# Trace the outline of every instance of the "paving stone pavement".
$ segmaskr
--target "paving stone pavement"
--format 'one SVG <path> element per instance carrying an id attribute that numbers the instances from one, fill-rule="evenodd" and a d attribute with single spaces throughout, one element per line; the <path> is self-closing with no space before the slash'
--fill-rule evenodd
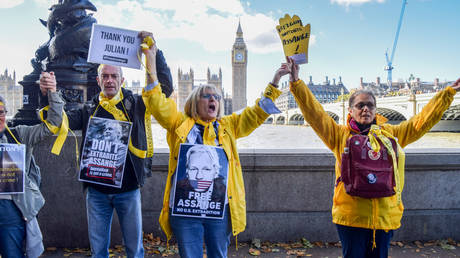
<path id="1" fill-rule="evenodd" d="M 239 243 L 239 247 L 237 251 L 233 243 L 229 249 L 228 257 L 235 257 L 239 258 L 246 257 L 266 257 L 270 258 L 303 257 L 342 258 L 340 244 L 336 243 L 330 243 L 326 244 L 318 242 L 311 244 L 312 248 L 306 246 L 300 241 L 296 243 L 262 243 L 258 249 L 252 243 Z M 404 258 L 427 257 L 439 258 L 460 257 L 460 241 L 452 245 L 448 245 L 444 242 L 437 241 L 421 242 L 417 241 L 415 242 L 392 242 L 389 252 L 389 258 Z M 88 248 L 58 248 L 48 247 L 47 251 L 40 257 L 90 257 L 90 252 Z M 177 246 L 172 245 L 168 251 L 164 245 L 154 245 L 146 242 L 145 247 L 145 257 L 179 257 L 177 250 Z M 115 246 L 111 249 L 110 258 L 127 257 L 122 246 Z"/>

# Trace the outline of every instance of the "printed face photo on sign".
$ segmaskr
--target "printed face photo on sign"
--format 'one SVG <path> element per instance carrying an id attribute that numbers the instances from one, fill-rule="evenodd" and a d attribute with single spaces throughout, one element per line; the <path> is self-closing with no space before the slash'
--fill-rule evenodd
<path id="1" fill-rule="evenodd" d="M 178 163 L 175 185 L 173 215 L 193 217 L 222 218 L 225 206 L 225 202 L 227 190 L 228 166 L 228 161 L 224 151 L 222 148 L 198 144 L 181 144 Z"/>
<path id="2" fill-rule="evenodd" d="M 90 121 L 84 143 L 81 162 L 80 181 L 88 182 L 120 188 L 122 183 L 124 167 L 127 153 L 131 127 L 131 123 L 109 119 L 93 117 Z"/>
<path id="3" fill-rule="evenodd" d="M 208 190 L 211 185 L 213 181 L 218 175 L 220 167 L 219 161 L 217 153 L 214 149 L 209 149 L 204 145 L 196 145 L 188 150 L 187 155 L 187 164 L 186 171 L 187 177 L 191 185 L 195 191 L 199 192 L 203 192 Z"/>

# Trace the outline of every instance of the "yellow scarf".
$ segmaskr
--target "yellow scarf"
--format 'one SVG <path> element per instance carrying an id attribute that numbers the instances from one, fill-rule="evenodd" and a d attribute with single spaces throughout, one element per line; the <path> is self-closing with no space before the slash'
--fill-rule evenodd
<path id="1" fill-rule="evenodd" d="M 214 119 L 209 122 L 204 122 L 203 120 L 199 119 L 195 121 L 197 122 L 196 123 L 201 125 L 204 126 L 203 140 L 203 144 L 215 146 L 216 144 L 216 134 L 214 129 L 213 122 L 216 120 Z"/>
<path id="2" fill-rule="evenodd" d="M 65 112 L 63 110 L 62 118 L 62 122 L 60 126 L 60 127 L 55 126 L 50 123 L 46 120 L 44 118 L 44 111 L 48 111 L 50 106 L 46 106 L 39 111 L 40 120 L 44 123 L 53 134 L 57 134 L 58 132 L 58 135 L 54 144 L 53 145 L 51 152 L 56 155 L 60 155 L 61 150 L 66 139 L 68 134 L 69 129 L 69 125 L 68 118 Z M 77 143 L 76 147 L 78 151 Z"/>
<path id="3" fill-rule="evenodd" d="M 110 99 L 105 96 L 102 91 L 100 92 L 99 99 L 99 105 L 113 116 L 116 120 L 121 121 L 126 121 L 131 122 L 129 118 L 125 115 L 126 109 L 122 101 L 124 97 L 123 96 L 121 88 L 114 97 Z M 146 136 L 147 146 L 147 151 L 142 150 L 137 148 L 132 144 L 131 138 L 130 137 L 128 148 L 134 155 L 142 159 L 148 157 L 153 157 L 153 144 L 151 124 L 151 114 L 146 111 L 144 117 L 144 123 Z M 121 102 L 122 105 L 125 112 L 117 108 L 116 105 Z M 97 112 L 97 107 L 93 114 L 93 115 Z"/>
<path id="4" fill-rule="evenodd" d="M 399 205 L 401 201 L 401 197 L 402 187 L 404 184 L 404 174 L 405 158 L 405 154 L 398 142 L 397 139 L 388 132 L 382 129 L 377 125 L 372 125 L 368 134 L 372 149 L 376 152 L 379 152 L 380 148 L 380 144 L 378 142 L 377 137 L 382 142 L 385 147 L 392 158 L 395 178 L 395 185 L 396 190 L 395 190 L 397 197 L 397 205 Z M 393 149 L 392 144 L 389 138 L 395 140 L 397 147 L 397 156 Z M 400 158 L 397 161 L 396 157 Z"/>
<path id="5" fill-rule="evenodd" d="M 377 125 L 372 125 L 368 134 L 369 140 L 371 147 L 375 152 L 379 152 L 380 148 L 377 138 L 381 141 L 388 152 L 391 155 L 393 163 L 393 168 L 395 179 L 395 190 L 397 198 L 397 207 L 401 202 L 401 196 L 402 188 L 404 184 L 404 174 L 405 158 L 405 154 L 398 142 L 397 139 L 388 132 L 382 129 Z M 374 221 L 376 220 L 377 212 L 377 200 L 373 199 L 372 201 L 374 213 Z M 375 239 L 376 229 L 374 224 L 373 229 L 373 242 L 372 249 L 376 248 L 376 244 Z M 389 138 L 395 140 L 397 147 L 397 156 L 394 150 L 391 142 Z M 396 158 L 398 156 L 398 161 Z"/>

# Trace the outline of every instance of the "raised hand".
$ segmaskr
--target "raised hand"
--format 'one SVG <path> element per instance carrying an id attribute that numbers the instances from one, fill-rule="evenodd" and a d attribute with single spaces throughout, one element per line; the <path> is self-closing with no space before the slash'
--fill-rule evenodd
<path id="1" fill-rule="evenodd" d="M 158 49 L 157 48 L 152 32 L 142 31 L 138 33 L 138 37 L 141 38 L 142 43 L 140 47 L 142 51 L 146 57 L 146 67 L 148 75 L 147 74 L 147 79 L 148 83 L 152 83 L 157 80 L 156 65 L 156 53 Z"/>
<path id="2" fill-rule="evenodd" d="M 282 63 L 280 67 L 280 69 L 279 67 L 275 73 L 275 74 L 271 83 L 273 85 L 276 87 L 278 87 L 278 84 L 282 76 L 286 75 L 291 73 L 291 70 L 292 64 L 288 63 Z"/>
<path id="3" fill-rule="evenodd" d="M 459 91 L 460 89 L 460 79 L 459 77 L 456 81 L 451 87 L 457 91 Z"/>
<path id="4" fill-rule="evenodd" d="M 286 58 L 288 62 L 291 66 L 290 79 L 291 82 L 295 82 L 295 81 L 299 80 L 299 65 L 295 63 L 295 62 L 292 58 L 288 57 L 286 57 Z"/>
<path id="5" fill-rule="evenodd" d="M 56 80 L 54 72 L 41 72 L 40 78 L 39 80 L 40 90 L 42 94 L 46 96 L 48 91 L 53 92 L 57 91 L 56 90 Z"/>

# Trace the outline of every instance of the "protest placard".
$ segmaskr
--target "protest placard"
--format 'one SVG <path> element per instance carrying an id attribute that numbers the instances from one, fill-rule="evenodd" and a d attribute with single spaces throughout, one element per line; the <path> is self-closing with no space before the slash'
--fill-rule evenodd
<path id="1" fill-rule="evenodd" d="M 102 25 L 94 23 L 92 29 L 92 30 L 87 61 L 93 63 L 106 64 L 111 65 L 128 67 L 136 69 L 140 69 L 141 64 L 138 58 L 138 52 L 140 48 L 141 41 L 138 37 L 138 31 L 129 30 Z"/>
<path id="2" fill-rule="evenodd" d="M 310 24 L 303 26 L 300 18 L 296 14 L 292 18 L 287 13 L 284 17 L 279 19 L 279 25 L 276 27 L 280 38 L 281 39 L 285 56 L 291 57 L 295 62 L 297 64 L 303 64 L 308 63 L 308 50 L 310 35 Z"/>
<path id="3" fill-rule="evenodd" d="M 122 183 L 126 158 L 132 123 L 118 120 L 93 117 L 89 122 L 85 139 L 83 145 L 81 160 L 79 181 L 103 185 L 118 188 L 122 188 Z"/>
<path id="4" fill-rule="evenodd" d="M 173 203 L 172 216 L 194 217 L 216 219 L 222 219 L 225 213 L 225 202 L 227 198 L 228 166 L 228 161 L 225 152 L 222 148 L 207 145 L 197 144 L 181 144 L 180 147 L 178 161 L 173 190 Z"/>
<path id="5" fill-rule="evenodd" d="M 24 176 L 25 168 L 25 145 L 21 144 L 0 144 L 0 194 L 15 194 L 24 193 L 24 186 L 25 180 Z"/>

